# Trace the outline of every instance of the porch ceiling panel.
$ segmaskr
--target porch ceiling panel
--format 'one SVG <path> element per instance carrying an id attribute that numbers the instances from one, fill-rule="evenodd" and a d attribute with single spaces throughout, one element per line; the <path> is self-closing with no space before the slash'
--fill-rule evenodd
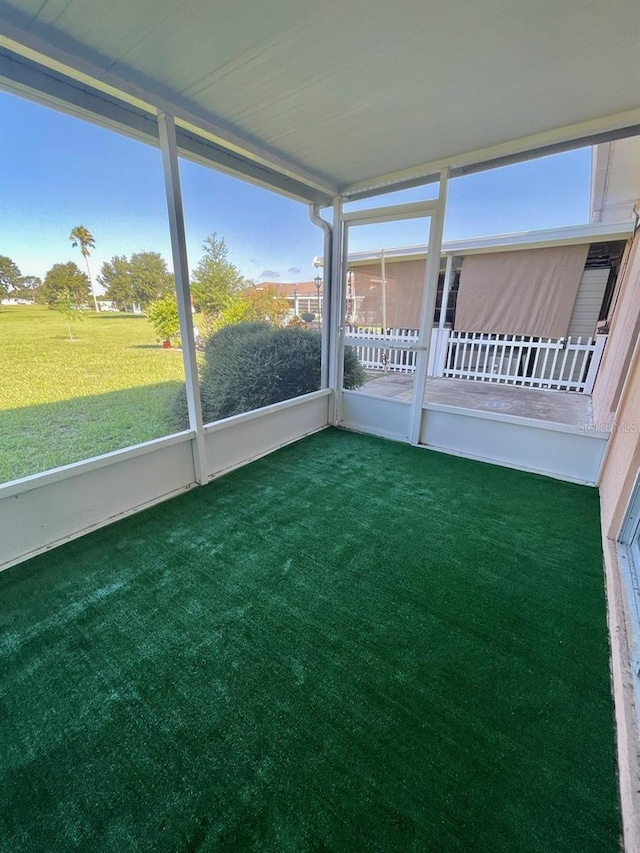
<path id="1" fill-rule="evenodd" d="M 447 160 L 464 163 L 467 152 L 487 151 L 487 158 L 503 146 L 564 129 L 568 139 L 574 127 L 605 119 L 598 129 L 612 127 L 640 120 L 637 58 L 640 53 L 640 8 L 635 0 L 537 0 L 487 0 L 372 2 L 365 0 L 268 0 L 109 0 L 0 0 L 0 16 L 21 30 L 152 93 L 339 187 L 375 180 L 378 176 Z"/>

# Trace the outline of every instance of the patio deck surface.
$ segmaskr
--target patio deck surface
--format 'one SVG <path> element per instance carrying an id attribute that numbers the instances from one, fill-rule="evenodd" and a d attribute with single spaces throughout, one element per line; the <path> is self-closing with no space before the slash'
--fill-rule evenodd
<path id="1" fill-rule="evenodd" d="M 496 413 L 576 426 L 581 425 L 587 427 L 594 423 L 590 396 L 585 394 L 505 385 L 478 381 L 442 378 L 429 378 L 426 383 L 425 402 L 435 403 Z M 365 393 L 408 401 L 412 399 L 413 376 L 399 373 L 391 373 L 380 376 L 373 376 L 359 390 Z"/>
<path id="2" fill-rule="evenodd" d="M 330 428 L 196 490 L 51 551 L 0 575 L 0 832 L 2 850 L 223 851 L 495 853 L 607 853 L 619 850 L 619 824 L 597 490 Z"/>

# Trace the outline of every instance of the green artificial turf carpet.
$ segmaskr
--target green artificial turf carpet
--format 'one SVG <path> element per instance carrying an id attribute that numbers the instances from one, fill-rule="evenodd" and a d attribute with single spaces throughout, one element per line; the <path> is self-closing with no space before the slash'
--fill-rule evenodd
<path id="1" fill-rule="evenodd" d="M 329 429 L 203 487 L 54 550 L 0 575 L 0 848 L 6 851 L 277 851 L 349 853 L 353 851 L 603 853 L 620 849 L 597 490 Z"/>

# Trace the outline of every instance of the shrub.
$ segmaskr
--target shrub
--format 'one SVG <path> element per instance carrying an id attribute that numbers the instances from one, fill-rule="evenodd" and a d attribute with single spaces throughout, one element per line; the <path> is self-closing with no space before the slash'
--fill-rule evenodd
<path id="1" fill-rule="evenodd" d="M 221 328 L 209 338 L 204 347 L 204 359 L 200 374 L 200 383 L 204 422 L 210 422 L 292 398 L 318 389 L 320 385 L 321 335 L 318 331 L 294 328 L 277 328 L 264 323 L 242 323 Z M 353 348 L 345 348 L 344 388 L 356 388 L 363 384 L 366 377 Z M 178 404 L 178 412 L 183 424 L 186 408 L 183 395 Z"/>
<path id="2" fill-rule="evenodd" d="M 175 296 L 172 292 L 150 303 L 146 312 L 148 318 L 160 339 L 178 341 L 179 339 L 179 319 L 177 302 Z"/>

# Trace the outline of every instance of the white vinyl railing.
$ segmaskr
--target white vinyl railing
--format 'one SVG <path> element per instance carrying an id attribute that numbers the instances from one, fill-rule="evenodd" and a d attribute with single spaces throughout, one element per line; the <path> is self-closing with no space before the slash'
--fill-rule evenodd
<path id="1" fill-rule="evenodd" d="M 519 335 L 502 335 L 477 332 L 461 332 L 433 328 L 429 358 L 429 375 L 546 389 L 591 393 L 606 340 L 604 335 L 573 340 L 569 337 L 556 339 Z M 365 369 L 405 373 L 414 373 L 419 333 L 416 329 L 392 329 L 384 331 L 378 328 L 347 327 L 345 331 L 345 343 L 356 347 L 359 358 Z"/>
<path id="2" fill-rule="evenodd" d="M 416 351 L 406 347 L 418 344 L 419 331 L 414 329 L 391 329 L 384 331 L 380 329 L 369 327 L 355 327 L 347 326 L 344 331 L 348 339 L 347 343 L 355 345 L 359 360 L 365 369 L 374 370 L 382 370 L 406 373 L 413 373 L 416 365 Z"/>
<path id="3" fill-rule="evenodd" d="M 574 342 L 570 337 L 557 339 L 520 335 L 507 335 L 452 331 L 449 336 L 448 349 L 443 375 L 447 377 L 498 383 L 527 387 L 591 393 L 605 341 L 605 336 L 584 339 L 580 336 Z"/>

